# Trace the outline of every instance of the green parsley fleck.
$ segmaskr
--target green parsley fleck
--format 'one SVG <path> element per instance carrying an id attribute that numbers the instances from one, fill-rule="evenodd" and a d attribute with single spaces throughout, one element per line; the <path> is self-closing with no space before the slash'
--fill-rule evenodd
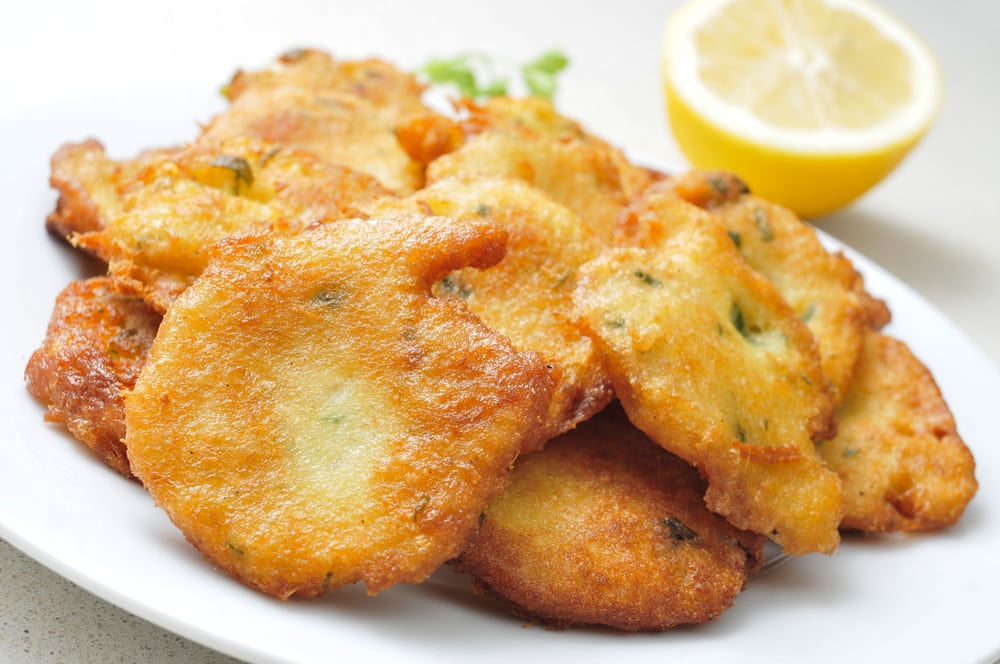
<path id="1" fill-rule="evenodd" d="M 730 319 L 734 328 L 745 338 L 749 339 L 749 335 L 747 330 L 743 311 L 739 304 L 733 303 L 730 312 Z"/>
<path id="2" fill-rule="evenodd" d="M 774 240 L 773 231 L 767 214 L 760 206 L 753 209 L 753 216 L 755 224 L 761 236 L 762 240 L 767 241 Z"/>
<path id="3" fill-rule="evenodd" d="M 314 303 L 331 308 L 335 308 L 341 305 L 347 299 L 347 293 L 342 289 L 336 286 L 320 289 L 312 298 Z"/>
<path id="4" fill-rule="evenodd" d="M 242 157 L 224 154 L 217 157 L 211 162 L 211 166 L 215 167 L 224 168 L 231 171 L 234 175 L 233 194 L 240 195 L 241 184 L 248 188 L 252 186 L 254 181 L 254 177 L 252 169 L 249 163 Z"/>
<path id="5" fill-rule="evenodd" d="M 440 285 L 442 291 L 449 295 L 456 295 L 464 299 L 469 297 L 473 294 L 474 290 L 471 285 L 464 283 L 454 274 L 449 274 L 439 281 Z"/>
<path id="6" fill-rule="evenodd" d="M 663 519 L 663 524 L 667 528 L 670 539 L 679 542 L 693 541 L 698 538 L 697 533 L 681 521 L 675 517 L 668 517 Z"/>
<path id="7" fill-rule="evenodd" d="M 633 273 L 639 280 L 648 285 L 654 287 L 660 287 L 663 285 L 661 281 L 657 279 L 647 272 L 637 268 Z"/>

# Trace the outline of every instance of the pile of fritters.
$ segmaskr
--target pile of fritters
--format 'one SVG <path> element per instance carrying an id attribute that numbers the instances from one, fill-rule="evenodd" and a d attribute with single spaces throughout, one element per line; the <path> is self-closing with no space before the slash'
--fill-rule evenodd
<path id="1" fill-rule="evenodd" d="M 281 598 L 315 595 L 361 580 L 373 594 L 399 582 L 422 582 L 445 562 L 474 577 L 474 589 L 545 625 L 597 624 L 625 630 L 655 630 L 712 620 L 728 608 L 760 565 L 768 538 L 792 555 L 835 551 L 842 531 L 922 531 L 954 524 L 977 490 L 973 460 L 931 375 L 903 343 L 880 332 L 890 316 L 845 256 L 826 250 L 812 228 L 786 210 L 756 197 L 731 173 L 698 172 L 668 175 L 640 166 L 539 99 L 460 100 L 446 114 L 426 106 L 418 79 L 378 60 L 340 61 L 318 51 L 294 51 L 264 71 L 238 73 L 224 90 L 232 103 L 185 146 L 157 147 L 129 160 L 112 160 L 96 140 L 63 146 L 53 157 L 51 183 L 60 196 L 46 227 L 108 265 L 108 276 L 71 283 L 59 297 L 45 338 L 25 370 L 28 389 L 110 468 L 139 481 L 208 561 L 251 587 Z"/>

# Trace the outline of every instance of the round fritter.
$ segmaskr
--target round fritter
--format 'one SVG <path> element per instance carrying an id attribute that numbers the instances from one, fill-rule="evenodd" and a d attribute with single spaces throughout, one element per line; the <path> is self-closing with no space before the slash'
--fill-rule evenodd
<path id="1" fill-rule="evenodd" d="M 548 625 L 563 627 L 575 624 L 603 625 L 625 630 L 662 630 L 677 625 L 710 622 L 728 608 L 762 560 L 763 537 L 739 530 L 706 509 L 703 500 L 705 484 L 690 465 L 656 445 L 630 424 L 617 403 L 574 430 L 548 443 L 543 450 L 520 457 L 511 473 L 508 488 L 485 509 L 478 532 L 452 566 L 475 577 L 475 588 L 508 604 L 518 614 Z"/>
<path id="2" fill-rule="evenodd" d="M 707 171 L 692 171 L 665 183 L 683 198 L 709 210 L 713 218 L 727 230 L 742 255 L 753 268 L 768 278 L 815 335 L 820 350 L 824 374 L 831 383 L 835 402 L 841 402 L 849 388 L 866 332 L 873 327 L 880 327 L 888 321 L 888 308 L 866 292 L 863 278 L 843 254 L 826 250 L 815 230 L 787 209 L 751 195 L 739 180 L 726 173 Z"/>
<path id="3" fill-rule="evenodd" d="M 728 234 L 702 210 L 668 193 L 655 192 L 635 204 L 634 219 L 651 227 L 643 236 L 657 240 L 645 246 L 612 248 L 583 267 L 574 298 L 581 318 L 596 341 L 615 389 L 631 420 L 659 444 L 698 467 L 708 481 L 707 505 L 739 527 L 770 536 L 789 553 L 830 552 L 839 544 L 838 527 L 843 510 L 840 481 L 822 462 L 814 443 L 835 436 L 834 408 L 812 334 L 765 278 L 751 269 L 740 256 Z"/>
<path id="4" fill-rule="evenodd" d="M 498 493 L 511 462 L 538 430 L 552 394 L 547 368 L 535 354 L 519 353 L 456 300 L 433 298 L 430 285 L 450 271 L 468 264 L 485 268 L 502 258 L 506 233 L 496 225 L 412 217 L 364 221 L 349 220 L 310 228 L 295 236 L 253 236 L 222 241 L 202 277 L 179 298 L 165 317 L 143 373 L 126 401 L 127 447 L 133 471 L 188 539 L 212 562 L 249 585 L 276 596 L 313 595 L 362 579 L 372 594 L 398 582 L 419 582 L 460 550 L 486 503 Z"/>
<path id="5" fill-rule="evenodd" d="M 305 49 L 286 53 L 272 67 L 250 72 L 238 72 L 225 90 L 232 103 L 231 107 L 213 118 L 206 127 L 202 138 L 211 140 L 247 136 L 312 154 L 331 164 L 339 164 L 376 177 L 384 187 L 400 193 L 412 192 L 422 184 L 422 167 L 407 155 L 396 137 L 396 127 L 411 115 L 431 113 L 422 102 L 423 89 L 414 76 L 380 60 L 340 61 L 321 51 Z"/>
<path id="6" fill-rule="evenodd" d="M 434 286 L 436 295 L 458 297 L 490 327 L 509 337 L 517 349 L 537 351 L 553 368 L 556 389 L 545 428 L 545 439 L 558 435 L 603 409 L 614 395 L 610 384 L 591 340 L 574 320 L 572 296 L 579 266 L 598 255 L 599 242 L 575 214 L 519 180 L 486 178 L 469 181 L 443 179 L 403 200 L 388 200 L 374 211 L 410 210 L 466 219 L 487 219 L 502 224 L 509 233 L 508 250 L 502 262 L 484 271 L 469 267 L 449 274 Z"/>
<path id="7" fill-rule="evenodd" d="M 338 91 L 352 94 L 401 117 L 426 111 L 427 107 L 422 102 L 424 87 L 412 73 L 402 71 L 389 62 L 375 58 L 356 60 L 340 60 L 323 51 L 305 48 L 286 51 L 270 66 L 250 71 L 238 71 L 224 89 L 226 96 L 233 102 L 248 94 L 263 94 L 281 88 L 294 88 L 319 91 Z"/>
<path id="8" fill-rule="evenodd" d="M 559 115 L 549 102 L 536 98 L 511 99 L 497 98 L 484 105 L 470 104 L 467 109 L 470 117 L 462 121 L 463 139 L 458 142 L 450 132 L 441 132 L 440 123 L 429 122 L 425 129 L 432 132 L 432 138 L 444 137 L 442 150 L 450 150 L 432 161 L 427 167 L 426 178 L 429 184 L 448 177 L 471 179 L 479 177 L 516 178 L 534 186 L 579 216 L 602 242 L 610 242 L 613 237 L 616 217 L 631 198 L 656 177 L 652 172 L 632 165 L 622 153 L 599 139 L 588 134 L 577 124 Z M 425 139 L 409 137 L 419 151 L 426 151 Z"/>
<path id="9" fill-rule="evenodd" d="M 67 239 L 78 233 L 100 230 L 112 219 L 121 213 L 120 189 L 145 167 L 178 150 L 173 148 L 146 151 L 134 159 L 122 161 L 115 160 L 108 156 L 103 145 L 93 138 L 79 143 L 67 143 L 60 147 L 51 158 L 50 184 L 59 194 L 55 210 L 46 218 L 46 226 L 49 231 Z"/>
<path id="10" fill-rule="evenodd" d="M 239 138 L 218 143 L 198 142 L 177 150 L 143 157 L 143 167 L 117 185 L 120 213 L 107 219 L 103 228 L 74 236 L 73 243 L 108 262 L 111 273 L 123 286 L 141 295 L 161 313 L 198 276 L 208 260 L 210 245 L 228 236 L 271 228 L 284 231 L 297 231 L 311 222 L 357 215 L 356 205 L 389 194 L 374 178 L 317 160 L 314 156 L 254 140 Z"/>
<path id="11" fill-rule="evenodd" d="M 932 529 L 955 524 L 977 491 L 974 458 L 959 436 L 954 419 L 932 375 L 903 342 L 877 332 L 868 332 L 854 381 L 845 401 L 838 410 L 839 433 L 836 439 L 822 444 L 820 450 L 828 465 L 838 472 L 843 482 L 847 509 L 841 527 L 869 531 L 911 531 Z"/>
<path id="12" fill-rule="evenodd" d="M 64 423 L 73 436 L 87 445 L 111 468 L 126 477 L 132 477 L 126 453 L 123 392 L 132 388 L 145 363 L 148 351 L 156 335 L 161 317 L 139 298 L 116 292 L 113 281 L 105 276 L 69 283 L 57 297 L 44 340 L 30 358 L 25 373 L 28 391 L 48 407 L 46 420 Z"/>

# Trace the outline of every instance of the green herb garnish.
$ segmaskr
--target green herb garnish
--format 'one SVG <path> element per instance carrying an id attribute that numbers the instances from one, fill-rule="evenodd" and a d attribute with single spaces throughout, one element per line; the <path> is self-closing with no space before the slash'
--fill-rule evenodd
<path id="1" fill-rule="evenodd" d="M 486 96 L 477 81 L 477 77 L 473 70 L 471 56 L 463 55 L 452 58 L 430 60 L 421 70 L 433 84 L 453 85 L 461 95 L 472 98 Z"/>
<path id="2" fill-rule="evenodd" d="M 558 51 L 550 51 L 522 67 L 521 71 L 527 86 L 533 95 L 552 100 L 556 89 L 556 76 L 568 66 L 568 58 L 562 53 Z"/>
<path id="3" fill-rule="evenodd" d="M 519 80 L 529 94 L 551 100 L 555 93 L 558 74 L 568 66 L 568 58 L 560 51 L 554 49 L 523 65 L 506 65 L 487 55 L 470 53 L 447 58 L 432 59 L 418 70 L 433 84 L 451 86 L 463 96 L 473 99 L 487 98 L 511 94 L 511 82 Z"/>

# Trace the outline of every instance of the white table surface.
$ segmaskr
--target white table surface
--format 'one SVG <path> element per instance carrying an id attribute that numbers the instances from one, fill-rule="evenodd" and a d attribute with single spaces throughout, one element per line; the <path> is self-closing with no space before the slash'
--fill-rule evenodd
<path id="1" fill-rule="evenodd" d="M 317 46 L 345 58 L 377 55 L 411 68 L 431 57 L 475 50 L 519 61 L 556 46 L 569 55 L 572 67 L 561 77 L 558 101 L 562 111 L 609 140 L 671 165 L 685 162 L 666 127 L 659 83 L 658 55 L 662 25 L 676 3 L 670 0 L 567 3 L 538 0 L 506 0 L 502 3 L 299 0 L 281 2 L 194 0 L 148 3 L 105 0 L 82 2 L 34 0 L 6 6 L 0 28 L 0 119 L 48 104 L 92 96 L 216 88 L 238 67 L 253 68 L 292 46 Z M 929 135 L 893 175 L 848 209 L 817 221 L 818 226 L 889 270 L 931 302 L 978 346 L 995 366 L 1000 366 L 1000 210 L 993 200 L 1000 191 L 1000 73 L 1000 4 L 978 0 L 884 0 L 883 4 L 916 29 L 940 56 L 947 88 L 942 114 Z M 223 662 L 232 660 L 133 616 L 66 581 L 0 540 L 0 662 Z"/>

